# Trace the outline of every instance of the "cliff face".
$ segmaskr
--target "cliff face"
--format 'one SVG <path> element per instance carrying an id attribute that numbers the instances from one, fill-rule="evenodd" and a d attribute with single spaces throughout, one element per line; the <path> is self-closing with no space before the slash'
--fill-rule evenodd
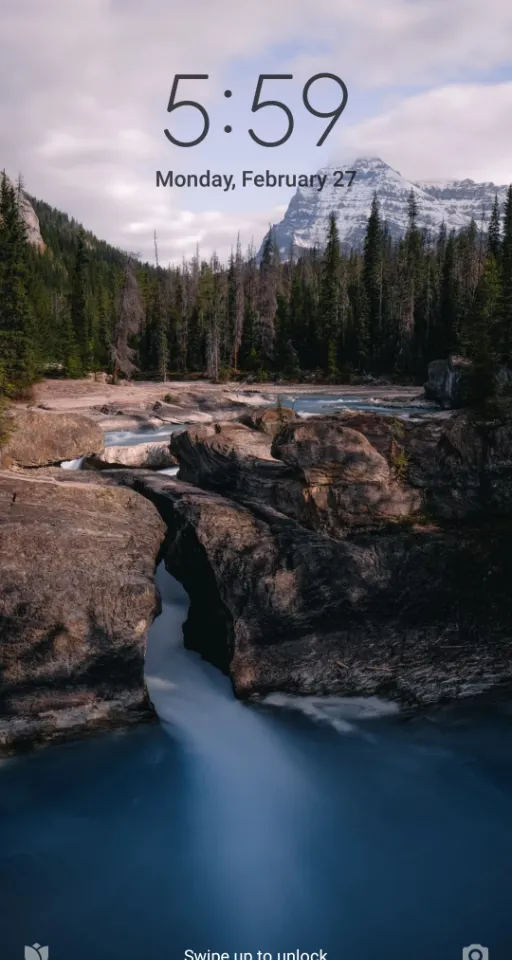
<path id="1" fill-rule="evenodd" d="M 36 247 L 42 251 L 46 248 L 41 233 L 39 219 L 31 203 L 26 194 L 22 191 L 20 205 L 21 215 L 26 228 L 27 242 Z"/>

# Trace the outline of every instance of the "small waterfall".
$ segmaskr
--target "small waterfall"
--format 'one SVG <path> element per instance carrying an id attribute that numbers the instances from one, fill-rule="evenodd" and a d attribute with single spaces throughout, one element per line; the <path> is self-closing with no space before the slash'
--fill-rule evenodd
<path id="1" fill-rule="evenodd" d="M 71 470 L 81 470 L 85 457 L 84 456 L 68 461 L 63 461 L 60 465 L 62 469 Z"/>

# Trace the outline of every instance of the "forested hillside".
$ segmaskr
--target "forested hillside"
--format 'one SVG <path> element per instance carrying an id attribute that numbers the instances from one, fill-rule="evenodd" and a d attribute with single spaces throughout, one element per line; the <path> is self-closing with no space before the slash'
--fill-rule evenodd
<path id="1" fill-rule="evenodd" d="M 512 354 L 512 186 L 503 211 L 496 203 L 485 235 L 474 222 L 464 232 L 429 235 L 418 227 L 414 195 L 409 196 L 407 234 L 399 241 L 390 239 L 375 196 L 362 253 L 342 254 L 334 215 L 330 215 L 327 248 L 294 254 L 281 263 L 272 234 L 266 239 L 260 263 L 254 249 L 244 251 L 235 237 L 231 262 L 222 265 L 215 255 L 207 262 L 198 255 L 178 267 L 153 266 L 96 239 L 76 222 L 42 202 L 30 198 L 39 219 L 45 250 L 28 246 L 19 206 L 22 183 L 14 189 L 4 174 L 0 191 L 0 382 L 3 395 L 21 394 L 35 379 L 53 369 L 73 378 L 102 369 L 120 375 L 166 376 L 202 373 L 216 379 L 249 372 L 262 380 L 278 375 L 294 378 L 309 374 L 335 383 L 363 373 L 391 376 L 401 382 L 423 382 L 429 361 L 455 351 L 475 359 L 483 378 L 495 362 L 509 360 Z"/>

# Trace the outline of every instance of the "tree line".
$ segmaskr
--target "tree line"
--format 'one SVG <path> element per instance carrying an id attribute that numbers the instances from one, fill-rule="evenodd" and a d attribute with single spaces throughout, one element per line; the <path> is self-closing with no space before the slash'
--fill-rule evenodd
<path id="1" fill-rule="evenodd" d="M 457 352 L 473 360 L 479 392 L 491 391 L 492 369 L 512 358 L 512 186 L 502 212 L 496 199 L 488 223 L 475 223 L 457 234 L 442 225 L 436 235 L 420 228 L 414 192 L 408 196 L 408 227 L 402 239 L 392 239 L 374 196 L 362 251 L 343 252 L 334 213 L 330 215 L 325 249 L 298 250 L 293 247 L 281 258 L 272 229 L 268 232 L 259 257 L 253 247 L 243 250 L 238 238 L 226 265 L 215 254 L 207 260 L 197 255 L 177 266 L 160 266 L 156 234 L 154 265 L 100 241 L 69 217 L 30 197 L 40 221 L 45 250 L 29 246 L 19 206 L 24 184 L 13 185 L 3 173 L 0 185 L 0 394 L 20 396 L 38 377 L 54 370 L 73 378 L 104 370 L 115 376 L 172 377 L 204 374 L 216 381 L 249 374 L 259 381 L 279 376 L 345 383 L 364 374 L 390 377 L 399 382 L 419 383 L 425 381 L 428 362 Z"/>

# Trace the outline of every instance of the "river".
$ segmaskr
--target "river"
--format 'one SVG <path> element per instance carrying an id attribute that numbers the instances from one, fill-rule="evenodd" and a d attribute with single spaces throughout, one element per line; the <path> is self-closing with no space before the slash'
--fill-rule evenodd
<path id="1" fill-rule="evenodd" d="M 425 409 L 417 406 L 409 405 L 398 406 L 374 401 L 368 398 L 336 393 L 307 393 L 294 395 L 281 395 L 280 399 L 283 406 L 292 407 L 300 416 L 307 417 L 314 415 L 333 414 L 344 408 L 356 411 L 374 412 L 382 414 L 407 418 L 415 417 L 425 413 Z M 136 445 L 152 441 L 164 441 L 170 438 L 171 434 L 185 430 L 189 424 L 164 424 L 156 428 L 127 431 L 108 431 L 105 435 L 105 446 L 119 445 L 126 446 Z M 276 400 L 268 401 L 268 407 L 276 407 Z"/>
<path id="2" fill-rule="evenodd" d="M 156 573 L 164 608 L 150 630 L 146 660 L 147 683 L 161 722 L 44 749 L 0 762 L 0 960 L 22 959 L 25 944 L 49 945 L 49 960 L 183 960 L 185 951 L 252 954 L 252 960 L 283 960 L 283 953 L 326 953 L 329 960 L 461 960 L 463 948 L 476 943 L 489 949 L 489 960 L 510 960 L 512 949 L 510 900 L 512 852 L 512 706 L 506 702 L 459 704 L 410 717 L 379 701 L 274 697 L 260 707 L 235 701 L 227 678 L 182 645 L 181 625 L 187 613 L 188 597 L 161 565 Z"/>
<path id="3" fill-rule="evenodd" d="M 182 646 L 181 625 L 187 610 L 186 594 L 161 566 L 156 574 L 163 597 L 163 612 L 150 629 L 146 665 L 148 684 L 162 723 L 47 748 L 3 762 L 0 771 L 1 958 L 22 958 L 24 944 L 48 944 L 50 960 L 154 960 L 183 958 L 184 950 L 258 953 L 326 951 L 329 959 L 460 960 L 462 947 L 476 942 L 489 948 L 491 960 L 511 960 L 510 877 L 512 858 L 512 709 L 506 704 L 443 708 L 413 719 L 389 712 L 380 703 L 281 698 L 280 705 L 247 706 L 234 699 L 228 679 Z"/>

